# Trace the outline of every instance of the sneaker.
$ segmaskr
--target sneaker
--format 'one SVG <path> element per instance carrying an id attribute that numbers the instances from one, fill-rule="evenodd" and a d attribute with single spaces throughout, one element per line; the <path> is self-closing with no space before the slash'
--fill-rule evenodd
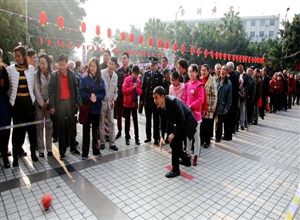
<path id="1" fill-rule="evenodd" d="M 113 151 L 118 151 L 118 148 L 114 145 L 109 147 L 111 148 L 109 149 L 115 150 Z"/>
<path id="2" fill-rule="evenodd" d="M 39 153 L 39 157 L 43 157 L 44 159 L 44 153 Z"/>
<path id="3" fill-rule="evenodd" d="M 51 151 L 46 154 L 49 156 L 53 156 L 53 155 L 52 151 Z"/>

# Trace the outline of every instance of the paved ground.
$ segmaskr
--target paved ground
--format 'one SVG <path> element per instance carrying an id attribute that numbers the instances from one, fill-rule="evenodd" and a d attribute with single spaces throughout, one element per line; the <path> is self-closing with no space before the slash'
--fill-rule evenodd
<path id="1" fill-rule="evenodd" d="M 125 145 L 124 135 L 117 142 L 118 152 L 111 151 L 108 147 L 102 151 L 103 157 L 99 158 L 92 156 L 86 161 L 81 161 L 81 156 L 74 155 L 68 152 L 65 160 L 60 162 L 56 144 L 53 144 L 54 157 L 42 159 L 34 163 L 30 160 L 30 156 L 21 159 L 19 168 L 3 169 L 1 159 L 0 178 L 0 219 L 132 219 L 285 219 L 290 203 L 299 183 L 300 165 L 299 157 L 300 153 L 299 137 L 300 133 L 300 109 L 297 105 L 293 110 L 266 115 L 265 120 L 260 120 L 258 126 L 250 126 L 249 131 L 239 131 L 230 142 L 223 141 L 217 144 L 212 141 L 212 147 L 208 149 L 202 149 L 199 165 L 195 167 L 181 167 L 182 176 L 172 179 L 168 179 L 164 176 L 170 166 L 170 156 L 167 152 L 167 145 L 161 153 L 153 144 L 143 144 L 137 147 L 132 139 L 130 147 Z M 45 212 L 42 208 L 40 202 L 41 198 L 45 193 L 53 196 L 52 207 Z M 145 138 L 145 116 L 139 115 L 139 122 L 141 143 Z M 79 124 L 77 140 L 81 142 L 81 127 Z M 300 211 L 295 214 L 295 219 L 300 219 Z M 28 142 L 23 147 L 28 151 Z"/>

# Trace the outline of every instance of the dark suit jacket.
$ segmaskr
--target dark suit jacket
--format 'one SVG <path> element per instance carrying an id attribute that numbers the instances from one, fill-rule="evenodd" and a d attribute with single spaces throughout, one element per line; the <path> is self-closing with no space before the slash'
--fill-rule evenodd
<path id="1" fill-rule="evenodd" d="M 158 107 L 158 111 L 161 117 L 167 121 L 168 121 L 175 125 L 172 133 L 176 136 L 180 135 L 181 132 L 184 132 L 190 140 L 194 138 L 194 135 L 196 131 L 197 123 L 197 122 L 193 114 L 189 108 L 179 99 L 173 96 L 166 95 L 165 100 L 165 109 L 159 108 Z"/>
<path id="2" fill-rule="evenodd" d="M 232 71 L 234 72 L 231 72 L 229 77 L 228 78 L 230 81 L 232 85 L 232 105 L 230 106 L 234 107 L 237 107 L 238 105 L 238 97 L 239 81 L 239 77 L 237 73 L 238 72 Z"/>
<path id="3" fill-rule="evenodd" d="M 267 76 L 266 75 L 263 79 L 263 83 L 262 94 L 264 96 L 268 96 L 269 94 L 269 86 L 270 78 Z"/>

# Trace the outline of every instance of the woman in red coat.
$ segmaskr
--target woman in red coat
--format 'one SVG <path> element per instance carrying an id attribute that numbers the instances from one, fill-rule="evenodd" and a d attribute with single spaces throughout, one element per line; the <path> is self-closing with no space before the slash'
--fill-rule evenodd
<path id="1" fill-rule="evenodd" d="M 270 87 L 269 86 L 270 100 L 270 113 L 272 112 L 276 112 L 277 104 L 277 93 L 278 87 L 277 83 L 278 85 L 277 79 L 278 73 L 275 73 L 269 83 Z"/>
<path id="2" fill-rule="evenodd" d="M 137 116 L 138 102 L 138 96 L 142 95 L 142 90 L 141 83 L 138 77 L 139 73 L 139 67 L 135 65 L 132 69 L 132 75 L 125 78 L 124 82 L 122 86 L 122 90 L 124 97 L 123 104 L 123 108 L 124 106 L 123 112 L 125 119 L 125 133 L 126 145 L 130 144 L 129 140 L 130 138 L 129 129 L 130 131 L 130 116 L 132 113 L 132 117 L 134 125 L 135 138 L 135 142 L 138 146 L 140 144 L 139 137 L 139 133 Z"/>
<path id="3" fill-rule="evenodd" d="M 291 108 L 292 104 L 294 105 L 296 93 L 297 90 L 296 85 L 296 80 L 294 78 L 294 73 L 290 73 L 289 77 L 287 81 L 288 81 L 288 108 L 292 109 Z"/>

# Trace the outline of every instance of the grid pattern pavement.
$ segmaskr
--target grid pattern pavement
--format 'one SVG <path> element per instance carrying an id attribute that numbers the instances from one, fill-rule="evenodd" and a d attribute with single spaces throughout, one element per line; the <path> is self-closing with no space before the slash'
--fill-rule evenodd
<path id="1" fill-rule="evenodd" d="M 170 164 L 170 156 L 166 151 L 170 148 L 166 145 L 161 153 L 152 143 L 144 145 L 152 149 L 129 156 L 123 156 L 101 164 L 94 164 L 89 167 L 78 170 L 80 179 L 87 181 L 100 193 L 110 201 L 130 219 L 284 219 L 289 207 L 290 202 L 299 184 L 299 155 L 299 139 L 300 109 L 297 105 L 293 110 L 266 115 L 265 120 L 260 120 L 258 126 L 250 126 L 249 131 L 239 131 L 230 142 L 222 141 L 218 143 L 212 142 L 212 147 L 202 150 L 197 167 L 181 167 L 181 171 L 193 176 L 192 181 L 182 176 L 172 179 L 167 179 L 163 176 L 167 171 L 166 166 Z M 12 186 L 10 190 L 2 191 L 0 186 L 0 219 L 101 219 L 101 216 L 95 215 L 96 211 L 60 176 L 50 177 L 45 176 L 45 180 L 31 183 L 27 177 L 37 173 L 45 174 L 54 168 L 49 158 L 41 159 L 37 162 L 32 162 L 29 155 L 21 159 L 19 168 L 0 169 L 0 182 L 16 180 L 16 182 L 26 182 L 19 187 Z M 53 205 L 47 212 L 43 211 L 40 202 L 42 195 L 48 193 L 53 196 Z M 70 165 L 87 162 L 81 160 L 81 156 L 72 154 L 68 151 L 65 162 Z M 138 147 L 131 140 L 131 145 L 126 146 L 124 136 L 116 142 L 120 152 Z M 140 115 L 139 120 L 141 144 L 145 137 L 145 118 Z M 107 147 L 102 152 L 103 157 L 116 153 Z M 81 143 L 81 126 L 78 126 L 77 142 Z M 97 197 L 90 196 L 91 202 L 102 204 Z M 90 159 L 101 160 L 101 158 L 95 158 L 90 150 Z M 300 219 L 299 207 L 295 219 Z M 28 141 L 23 146 L 28 151 Z M 57 145 L 53 144 L 53 147 L 57 154 Z"/>

